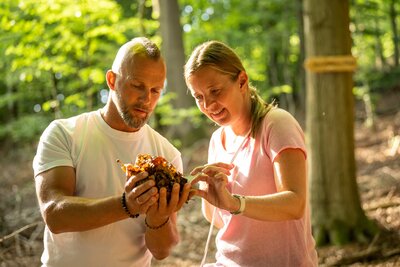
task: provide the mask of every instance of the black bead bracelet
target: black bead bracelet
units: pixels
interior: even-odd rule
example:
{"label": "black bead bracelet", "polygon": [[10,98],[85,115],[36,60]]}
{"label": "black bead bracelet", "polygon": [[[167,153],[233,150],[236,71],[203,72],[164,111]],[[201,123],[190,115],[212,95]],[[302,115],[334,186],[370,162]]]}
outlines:
{"label": "black bead bracelet", "polygon": [[124,210],[130,218],[136,218],[140,215],[138,214],[134,214],[130,213],[130,212],[128,208],[126,203],[126,199],[125,192],[123,192],[121,199],[121,203]]}

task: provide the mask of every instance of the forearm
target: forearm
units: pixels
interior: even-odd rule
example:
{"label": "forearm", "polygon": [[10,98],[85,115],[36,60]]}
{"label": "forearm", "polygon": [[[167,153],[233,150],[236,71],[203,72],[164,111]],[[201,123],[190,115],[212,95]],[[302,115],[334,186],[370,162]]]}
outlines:
{"label": "forearm", "polygon": [[44,204],[41,209],[42,215],[48,227],[53,233],[74,232],[84,231],[94,229],[127,218],[121,204],[121,197],[111,197],[99,199],[93,199],[71,196],[60,196]]}
{"label": "forearm", "polygon": [[292,220],[299,219],[303,216],[306,202],[305,197],[290,191],[281,192],[264,196],[246,196],[246,205],[244,210],[243,215],[244,216],[258,220],[267,221],[275,221]]}
{"label": "forearm", "polygon": [[[161,260],[169,256],[171,250],[174,246],[178,244],[179,240],[179,234],[176,226],[177,222],[177,217],[176,213],[173,213],[166,224],[157,229],[151,229],[147,226],[145,236],[146,245],[156,259]],[[154,227],[162,225],[167,219],[157,220],[153,219],[152,221],[148,216],[146,219],[147,223],[150,227]]]}

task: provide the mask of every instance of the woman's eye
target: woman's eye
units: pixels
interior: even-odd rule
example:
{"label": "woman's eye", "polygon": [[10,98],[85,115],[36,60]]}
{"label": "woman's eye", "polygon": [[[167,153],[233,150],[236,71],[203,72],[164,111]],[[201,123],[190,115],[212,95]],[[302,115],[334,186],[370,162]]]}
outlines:
{"label": "woman's eye", "polygon": [[194,98],[198,101],[200,101],[204,98],[200,95],[196,95],[198,96],[194,96]]}

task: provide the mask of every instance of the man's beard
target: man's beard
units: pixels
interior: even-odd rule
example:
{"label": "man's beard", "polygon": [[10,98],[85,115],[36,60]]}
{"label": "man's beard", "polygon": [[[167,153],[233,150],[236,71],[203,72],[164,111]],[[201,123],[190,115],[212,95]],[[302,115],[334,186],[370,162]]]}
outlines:
{"label": "man's beard", "polygon": [[139,129],[144,125],[145,125],[148,119],[149,115],[148,115],[144,118],[140,118],[132,116],[132,113],[130,113],[130,108],[138,108],[148,110],[148,108],[143,107],[140,103],[136,103],[136,104],[130,107],[125,104],[120,94],[117,91],[116,95],[118,99],[119,105],[118,111],[125,124],[134,129]]}

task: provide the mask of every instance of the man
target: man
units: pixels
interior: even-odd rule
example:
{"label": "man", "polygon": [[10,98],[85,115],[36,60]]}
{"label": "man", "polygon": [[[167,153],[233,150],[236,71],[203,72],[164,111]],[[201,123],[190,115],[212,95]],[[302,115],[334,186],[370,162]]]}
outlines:
{"label": "man", "polygon": [[111,69],[105,75],[110,92],[108,102],[102,109],[67,119],[56,120],[49,125],[41,137],[33,164],[37,195],[42,216],[46,224],[44,235],[44,251],[41,258],[43,266],[114,266],[150,266],[152,255],[157,259],[162,259],[168,256],[172,248],[179,240],[176,224],[176,213],[188,198],[190,185],[186,184],[180,197],[179,185],[175,184],[170,199],[167,203],[165,187],[157,191],[153,179],[136,186],[135,183],[147,177],[146,172],[127,178],[116,163],[117,158],[124,162],[134,162],[137,155],[142,153],[164,157],[182,172],[182,161],[179,151],[146,123],[157,103],[164,86],[166,74],[166,68],[157,46],[146,38],[135,38],[122,46],[118,52]]}

